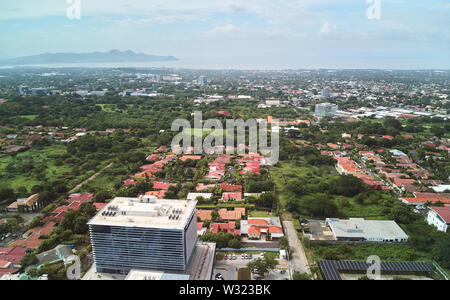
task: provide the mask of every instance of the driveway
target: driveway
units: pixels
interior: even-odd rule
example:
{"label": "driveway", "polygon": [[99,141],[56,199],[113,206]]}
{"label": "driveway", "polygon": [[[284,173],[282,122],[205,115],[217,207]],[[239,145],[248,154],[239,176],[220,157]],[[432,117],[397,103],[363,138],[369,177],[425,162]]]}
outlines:
{"label": "driveway", "polygon": [[299,239],[298,240],[297,232],[294,227],[293,223],[290,221],[284,221],[283,223],[286,233],[292,254],[291,265],[292,271],[298,271],[304,273],[311,274],[308,264],[307,258],[302,245]]}

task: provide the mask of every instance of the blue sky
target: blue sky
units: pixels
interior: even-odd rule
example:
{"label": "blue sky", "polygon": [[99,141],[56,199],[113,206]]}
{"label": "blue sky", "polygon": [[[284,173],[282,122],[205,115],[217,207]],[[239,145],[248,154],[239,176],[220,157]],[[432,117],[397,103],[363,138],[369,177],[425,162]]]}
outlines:
{"label": "blue sky", "polygon": [[450,69],[450,2],[442,0],[380,0],[381,16],[379,20],[368,19],[366,12],[370,5],[366,0],[158,0],[81,0],[81,19],[71,21],[66,14],[69,4],[64,0],[0,0],[0,58],[5,58],[38,54],[46,52],[78,52],[107,51],[112,49],[127,50],[158,55],[173,55],[180,58],[180,66],[186,66],[188,61],[193,66],[259,68],[374,68],[397,69]]}

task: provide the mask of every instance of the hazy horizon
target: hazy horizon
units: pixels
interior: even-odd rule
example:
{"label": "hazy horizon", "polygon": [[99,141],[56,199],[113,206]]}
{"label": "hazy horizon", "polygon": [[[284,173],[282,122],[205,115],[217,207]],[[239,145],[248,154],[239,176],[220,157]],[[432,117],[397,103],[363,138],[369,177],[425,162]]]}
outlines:
{"label": "hazy horizon", "polygon": [[80,1],[79,20],[73,7],[64,0],[20,1],[4,0],[0,5],[0,44],[0,59],[4,59],[48,53],[68,53],[105,52],[115,49],[122,51],[130,50],[151,55],[174,56],[181,60],[165,64],[181,68],[234,69],[359,69],[432,70],[450,69],[450,4],[443,0],[424,1],[412,0],[380,0],[379,16],[371,19],[367,11],[373,5],[364,0],[339,1],[335,0],[286,0],[281,2],[272,0],[221,1],[207,0],[184,1],[178,0],[129,1],[125,0],[108,1],[100,0]]}

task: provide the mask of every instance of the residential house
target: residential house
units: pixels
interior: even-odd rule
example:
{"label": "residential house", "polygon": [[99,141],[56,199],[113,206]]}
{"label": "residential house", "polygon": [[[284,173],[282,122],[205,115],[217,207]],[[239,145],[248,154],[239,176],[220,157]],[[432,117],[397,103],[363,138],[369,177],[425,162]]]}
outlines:
{"label": "residential house", "polygon": [[427,223],[431,225],[436,227],[439,231],[446,232],[447,232],[450,225],[450,206],[441,207],[431,206],[429,209],[427,216]]}

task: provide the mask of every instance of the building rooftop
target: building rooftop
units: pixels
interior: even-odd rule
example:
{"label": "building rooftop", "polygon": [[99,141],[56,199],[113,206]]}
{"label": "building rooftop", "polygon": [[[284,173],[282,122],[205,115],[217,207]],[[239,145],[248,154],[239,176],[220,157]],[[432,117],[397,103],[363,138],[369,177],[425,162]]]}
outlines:
{"label": "building rooftop", "polygon": [[450,224],[450,207],[441,207],[431,206],[433,207],[429,207],[429,208],[437,213],[443,220],[444,221],[448,224]]}
{"label": "building rooftop", "polygon": [[328,226],[332,229],[335,236],[340,237],[358,237],[373,238],[394,239],[401,238],[408,239],[408,237],[403,230],[399,227],[395,221],[373,220],[366,220],[362,218],[351,218],[347,220],[333,219],[327,219]]}
{"label": "building rooftop", "polygon": [[182,274],[171,274],[163,272],[156,271],[136,270],[131,270],[125,279],[126,280],[189,280],[190,275]]}
{"label": "building rooftop", "polygon": [[138,198],[126,198],[118,197],[114,199],[93,218],[87,223],[91,225],[120,226],[154,228],[177,229],[183,229],[188,221],[188,219],[192,214],[195,209],[197,201],[159,199],[151,196],[142,196]]}

